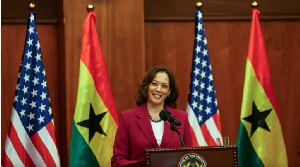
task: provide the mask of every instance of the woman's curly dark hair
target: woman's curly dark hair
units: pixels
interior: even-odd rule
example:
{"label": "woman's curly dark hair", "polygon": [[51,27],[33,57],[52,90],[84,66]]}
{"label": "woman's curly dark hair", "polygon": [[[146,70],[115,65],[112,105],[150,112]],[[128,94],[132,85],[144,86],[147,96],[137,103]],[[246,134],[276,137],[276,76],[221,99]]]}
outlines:
{"label": "woman's curly dark hair", "polygon": [[170,88],[171,92],[169,96],[165,99],[165,104],[167,104],[173,108],[177,109],[177,104],[176,102],[178,98],[179,94],[179,92],[174,75],[172,72],[172,71],[165,67],[160,66],[156,66],[149,70],[144,77],[143,81],[138,86],[138,95],[135,96],[136,103],[138,106],[148,101],[148,91],[149,85],[153,80],[158,72],[164,72],[168,75],[169,79]]}

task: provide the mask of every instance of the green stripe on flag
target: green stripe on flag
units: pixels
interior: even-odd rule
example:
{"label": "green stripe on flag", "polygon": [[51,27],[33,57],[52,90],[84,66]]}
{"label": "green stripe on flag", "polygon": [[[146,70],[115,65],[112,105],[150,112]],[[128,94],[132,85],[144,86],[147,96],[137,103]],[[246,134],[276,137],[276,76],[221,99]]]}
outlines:
{"label": "green stripe on flag", "polygon": [[238,148],[238,166],[241,167],[264,167],[264,165],[261,160],[256,153],[252,145],[245,127],[243,123],[240,121],[237,144]]}
{"label": "green stripe on flag", "polygon": [[96,158],[91,149],[82,136],[79,132],[76,126],[74,121],[73,120],[72,136],[70,148],[70,162],[69,166],[72,167],[76,166],[79,167],[100,167],[100,166]]}

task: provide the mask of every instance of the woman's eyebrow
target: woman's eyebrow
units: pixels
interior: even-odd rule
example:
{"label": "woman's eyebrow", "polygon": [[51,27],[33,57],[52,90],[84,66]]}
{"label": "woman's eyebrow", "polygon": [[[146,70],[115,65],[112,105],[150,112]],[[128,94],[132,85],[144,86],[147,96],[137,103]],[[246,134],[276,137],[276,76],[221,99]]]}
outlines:
{"label": "woman's eyebrow", "polygon": [[154,79],[152,82],[154,81],[157,82],[164,84],[169,84],[166,82],[160,82]]}

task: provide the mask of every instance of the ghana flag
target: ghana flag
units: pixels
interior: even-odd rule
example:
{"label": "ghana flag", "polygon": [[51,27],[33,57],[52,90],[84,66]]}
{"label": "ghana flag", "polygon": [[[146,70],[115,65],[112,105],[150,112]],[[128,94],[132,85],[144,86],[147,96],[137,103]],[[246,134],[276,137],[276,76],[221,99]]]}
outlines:
{"label": "ghana flag", "polygon": [[110,163],[113,152],[113,145],[118,124],[118,117],[110,86],[104,58],[95,26],[96,16],[93,10],[90,10],[85,20],[83,25],[82,46],[80,64],[80,69],[78,89],[76,108],[74,117],[70,150],[70,167],[100,167],[98,166],[106,167],[111,166]]}
{"label": "ghana flag", "polygon": [[286,150],[281,128],[275,97],[272,86],[267,56],[263,37],[259,21],[260,12],[256,8],[252,8],[252,22],[250,34],[250,39],[248,49],[248,56],[246,64],[245,80],[244,87],[239,130],[237,143],[238,147],[239,166],[243,167],[247,166],[252,167],[274,166],[279,167],[288,167],[287,161]]}

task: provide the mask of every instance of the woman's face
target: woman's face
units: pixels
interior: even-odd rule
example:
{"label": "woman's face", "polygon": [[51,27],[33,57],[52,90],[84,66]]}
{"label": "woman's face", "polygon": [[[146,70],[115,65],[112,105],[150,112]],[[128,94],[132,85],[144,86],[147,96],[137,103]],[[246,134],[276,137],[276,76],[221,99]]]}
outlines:
{"label": "woman's face", "polygon": [[169,78],[166,72],[157,72],[156,75],[153,80],[149,85],[148,90],[148,102],[155,106],[164,104],[164,101],[170,93],[171,92],[170,87]]}

